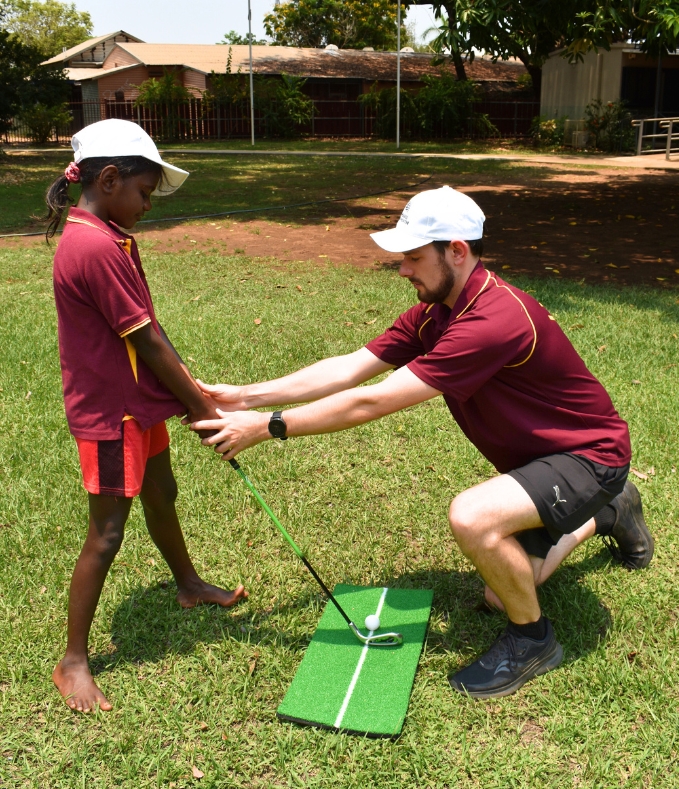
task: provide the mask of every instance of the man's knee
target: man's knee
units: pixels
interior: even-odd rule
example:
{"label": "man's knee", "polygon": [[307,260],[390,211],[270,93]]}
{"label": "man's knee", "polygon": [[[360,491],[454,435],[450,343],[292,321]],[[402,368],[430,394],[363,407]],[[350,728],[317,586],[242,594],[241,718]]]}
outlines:
{"label": "man's knee", "polygon": [[469,546],[478,542],[481,535],[478,526],[477,518],[475,518],[473,508],[467,505],[470,503],[464,500],[468,498],[463,493],[454,499],[451,503],[448,516],[450,529],[457,543],[462,547]]}

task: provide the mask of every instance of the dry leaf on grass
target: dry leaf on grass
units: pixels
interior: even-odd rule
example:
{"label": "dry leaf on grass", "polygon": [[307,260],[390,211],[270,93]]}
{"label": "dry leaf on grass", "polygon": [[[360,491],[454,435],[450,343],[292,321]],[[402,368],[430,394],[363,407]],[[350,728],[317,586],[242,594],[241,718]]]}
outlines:
{"label": "dry leaf on grass", "polygon": [[638,478],[642,480],[647,481],[649,477],[648,476],[648,475],[634,468],[630,468],[630,472]]}
{"label": "dry leaf on grass", "polygon": [[253,320],[255,325],[259,325],[262,323],[262,319],[261,318],[257,318]]}
{"label": "dry leaf on grass", "polygon": [[198,727],[201,731],[205,731],[208,730],[209,726],[208,725],[205,721],[201,721],[198,725]]}
{"label": "dry leaf on grass", "polygon": [[366,325],[372,325],[376,323],[377,318],[374,318],[374,319],[366,321],[365,322]]}
{"label": "dry leaf on grass", "polygon": [[198,768],[196,766],[192,766],[192,773],[193,777],[197,779],[201,779],[204,777],[204,773]]}

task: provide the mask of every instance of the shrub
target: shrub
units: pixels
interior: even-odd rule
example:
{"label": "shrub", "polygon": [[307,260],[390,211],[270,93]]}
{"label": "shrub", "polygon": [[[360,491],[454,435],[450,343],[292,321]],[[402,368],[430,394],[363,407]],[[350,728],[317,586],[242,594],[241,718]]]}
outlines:
{"label": "shrub", "polygon": [[53,135],[57,137],[67,135],[73,117],[66,104],[51,106],[37,102],[33,105],[23,107],[18,114],[18,121],[27,128],[32,141],[39,144],[44,144],[50,141]]}
{"label": "shrub", "polygon": [[532,121],[530,129],[530,135],[533,142],[537,147],[547,146],[551,147],[563,145],[566,117],[548,118],[544,116],[536,116]]}
{"label": "shrub", "polygon": [[[431,138],[435,137],[452,138],[471,134],[478,137],[488,137],[498,134],[496,127],[491,123],[487,115],[475,113],[473,105],[479,98],[478,85],[470,81],[460,81],[452,74],[442,71],[436,76],[428,75],[422,78],[424,84],[419,92],[401,89],[401,126],[403,138]],[[374,110],[375,116],[374,132],[379,137],[386,138],[393,137],[396,120],[396,88],[378,89],[374,84],[370,91],[359,98],[364,104]]]}
{"label": "shrub", "polygon": [[[314,109],[313,100],[304,94],[302,89],[307,80],[282,73],[279,81],[260,75],[254,75],[253,86],[255,108],[263,122],[266,135],[290,138],[298,135],[301,127],[309,123],[313,117]],[[239,70],[233,74],[231,70],[232,53],[230,48],[224,74],[210,73],[210,89],[203,94],[206,108],[223,107],[236,107],[242,115],[248,115],[249,99],[249,76]],[[225,136],[229,136],[230,132],[228,128]]]}
{"label": "shrub", "polygon": [[617,152],[630,151],[634,149],[634,132],[631,115],[624,101],[619,101],[603,103],[599,98],[588,104],[585,110],[585,125],[595,148],[609,152]]}
{"label": "shrub", "polygon": [[146,80],[138,86],[139,94],[135,102],[135,107],[141,107],[151,110],[156,115],[159,126],[154,136],[169,140],[180,138],[185,121],[183,107],[188,104],[192,97],[191,93],[184,85],[177,81],[175,72],[165,69],[161,79],[153,78]]}

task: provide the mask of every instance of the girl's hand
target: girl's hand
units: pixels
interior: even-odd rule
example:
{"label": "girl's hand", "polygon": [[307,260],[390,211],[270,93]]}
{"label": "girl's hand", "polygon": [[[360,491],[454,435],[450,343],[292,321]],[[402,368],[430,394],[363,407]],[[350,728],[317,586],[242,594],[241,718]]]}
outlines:
{"label": "girl's hand", "polygon": [[226,384],[208,385],[197,379],[196,382],[204,395],[211,399],[214,404],[224,411],[245,411],[248,407],[244,401],[243,396],[243,387],[235,386]]}
{"label": "girl's hand", "polygon": [[220,419],[201,420],[190,425],[191,429],[200,433],[204,431],[217,431],[212,435],[202,439],[202,444],[206,446],[213,445],[216,452],[222,455],[224,460],[231,460],[241,451],[257,444],[272,437],[268,429],[270,414],[257,412],[238,411],[230,413],[217,409]]}

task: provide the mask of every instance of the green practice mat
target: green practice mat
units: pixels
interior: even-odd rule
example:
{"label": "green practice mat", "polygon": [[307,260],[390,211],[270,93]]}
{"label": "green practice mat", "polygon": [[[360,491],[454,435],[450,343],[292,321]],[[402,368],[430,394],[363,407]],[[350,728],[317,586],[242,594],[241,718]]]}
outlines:
{"label": "green practice mat", "polygon": [[428,624],[433,594],[430,590],[392,589],[381,588],[353,586],[338,584],[332,593],[362,633],[366,633],[364,622],[366,615],[376,613],[381,603],[379,632],[401,632],[404,644],[395,647],[365,646],[357,640],[334,605],[329,601],[289,690],[277,711],[279,718],[297,723],[375,737],[397,737],[401,732],[408,706],[413,683]]}

